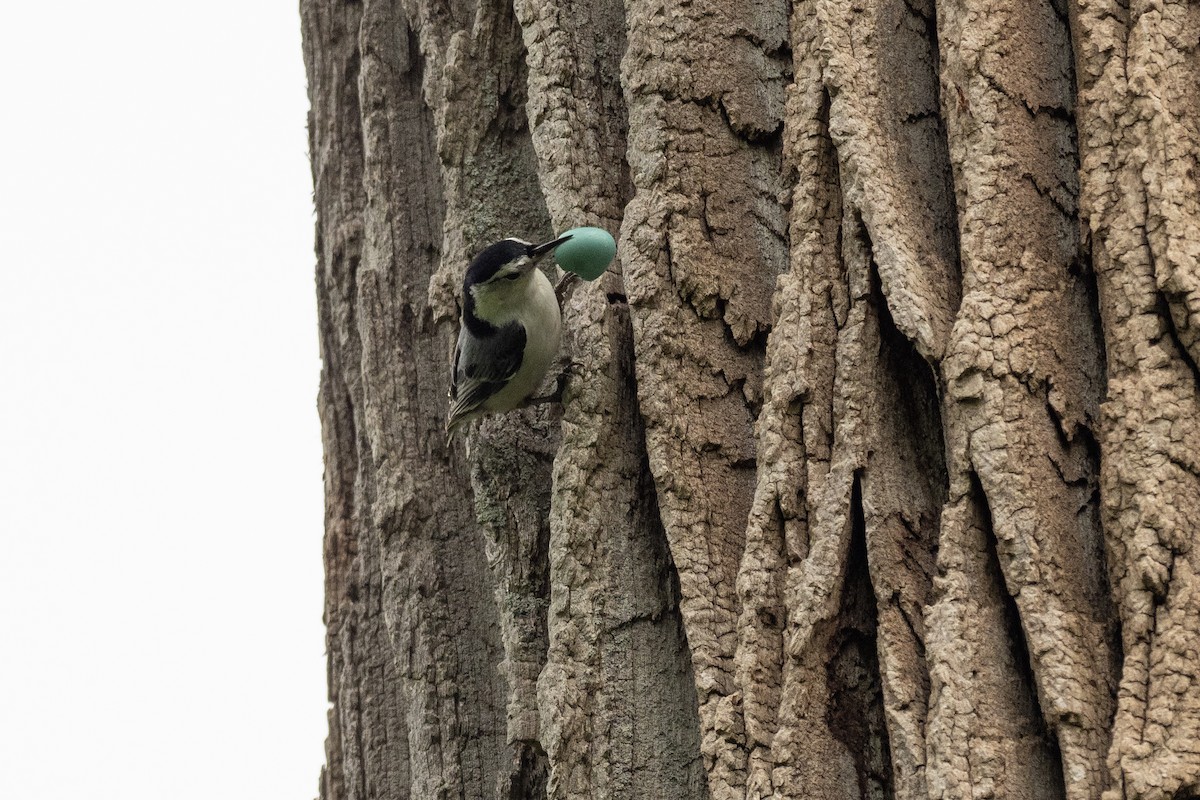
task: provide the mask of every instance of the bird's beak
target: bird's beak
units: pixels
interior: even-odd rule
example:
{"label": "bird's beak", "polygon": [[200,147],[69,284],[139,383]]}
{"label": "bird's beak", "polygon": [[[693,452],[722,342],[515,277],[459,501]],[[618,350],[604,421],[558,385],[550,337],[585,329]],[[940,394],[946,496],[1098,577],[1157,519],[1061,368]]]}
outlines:
{"label": "bird's beak", "polygon": [[544,243],[530,246],[529,250],[529,254],[532,259],[536,261],[553,249],[571,239],[572,235],[567,235]]}

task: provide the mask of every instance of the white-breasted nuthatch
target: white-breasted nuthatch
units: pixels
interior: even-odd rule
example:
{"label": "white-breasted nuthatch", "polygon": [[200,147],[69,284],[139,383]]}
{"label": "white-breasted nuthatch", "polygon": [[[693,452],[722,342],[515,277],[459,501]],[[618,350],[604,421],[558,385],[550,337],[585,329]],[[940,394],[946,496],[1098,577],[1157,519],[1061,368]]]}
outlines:
{"label": "white-breasted nuthatch", "polygon": [[449,395],[450,407],[446,427],[448,434],[463,423],[487,413],[509,411],[523,404],[541,384],[560,347],[561,313],[556,293],[548,278],[536,266],[539,259],[572,237],[566,236],[536,245],[512,237],[488,246],[473,259],[464,275],[463,304]]}

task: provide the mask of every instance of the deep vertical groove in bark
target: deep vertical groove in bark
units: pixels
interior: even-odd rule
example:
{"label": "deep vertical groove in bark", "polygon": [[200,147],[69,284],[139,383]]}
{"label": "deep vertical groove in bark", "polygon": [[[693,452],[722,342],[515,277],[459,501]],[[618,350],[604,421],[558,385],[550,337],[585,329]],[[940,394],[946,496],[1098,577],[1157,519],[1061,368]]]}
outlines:
{"label": "deep vertical groove in bark", "polygon": [[886,715],[894,796],[901,799],[927,797],[925,735],[928,707],[929,682],[923,613],[932,598],[940,517],[946,498],[947,474],[939,393],[934,370],[893,322],[876,277],[871,276],[878,328],[880,367],[875,391],[880,415],[870,433],[867,466],[860,478],[871,586],[877,603],[879,668],[882,678],[882,706]]}
{"label": "deep vertical groove in bark", "polygon": [[858,796],[867,800],[881,800],[895,796],[888,738],[884,715],[877,643],[878,624],[868,566],[867,531],[860,480],[856,479],[852,490],[850,543],[845,566],[846,574],[839,602],[839,628],[830,641],[825,673],[830,699],[827,715],[828,728],[853,758],[857,783]]}
{"label": "deep vertical groove in bark", "polygon": [[852,501],[857,473],[865,467],[873,379],[877,371],[878,327],[872,324],[870,279],[871,249],[860,215],[846,207],[841,220],[840,254],[846,273],[842,287],[849,304],[833,310],[837,336],[832,350],[822,349],[824,358],[811,363],[816,378],[832,368],[832,384],[820,392],[828,398],[832,430],[819,425],[803,428],[811,451],[820,454],[808,478],[807,495],[808,514],[807,539],[790,557],[783,592],[787,616],[780,711],[772,755],[776,766],[771,775],[777,797],[836,798],[852,794],[858,785],[858,754],[850,752],[831,723],[828,711],[833,696],[824,672],[834,640],[847,621],[839,615],[853,526]]}
{"label": "deep vertical groove in bark", "polygon": [[[936,372],[959,302],[959,272],[955,206],[945,128],[939,104],[935,11],[931,3],[872,2],[848,8],[835,2],[798,5],[792,15],[797,77],[814,68],[830,97],[828,134],[837,146],[838,183],[846,209],[839,257],[844,276],[833,270],[832,297],[850,297],[849,311],[830,303],[840,334],[832,368],[840,377],[834,395],[854,411],[840,412],[834,442],[821,442],[834,425],[805,426],[805,438],[811,440],[809,459],[818,465],[808,483],[809,520],[833,519],[840,528],[850,512],[849,476],[860,473],[865,511],[865,534],[878,617],[878,656],[890,775],[887,792],[903,798],[925,797],[925,732],[928,685],[922,612],[928,600],[946,479]],[[844,793],[849,766],[843,766],[841,779],[827,766],[783,769],[813,797],[837,797]],[[836,730],[814,735],[806,714],[793,722],[798,743],[775,755],[776,762],[805,757],[800,742],[829,753]],[[806,575],[842,567],[819,560],[819,552],[807,558]],[[831,613],[829,588],[821,587],[821,618]],[[807,599],[788,616],[813,614],[812,599]],[[806,577],[794,589],[803,596],[818,584]],[[821,659],[820,637],[813,637],[809,659]],[[834,470],[823,467],[831,444]],[[832,530],[816,523],[813,536]],[[807,52],[795,44],[800,40],[813,43]],[[801,667],[795,680],[805,683]]]}

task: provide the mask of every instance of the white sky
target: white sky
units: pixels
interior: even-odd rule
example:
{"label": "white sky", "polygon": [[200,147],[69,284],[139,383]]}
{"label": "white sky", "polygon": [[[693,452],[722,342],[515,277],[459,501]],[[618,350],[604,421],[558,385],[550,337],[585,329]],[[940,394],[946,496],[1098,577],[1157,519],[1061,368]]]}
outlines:
{"label": "white sky", "polygon": [[325,698],[321,552],[322,518],[320,433],[315,404],[319,367],[313,275],[311,186],[306,154],[306,97],[297,0],[210,0],[204,3],[68,1],[9,4],[0,20],[0,493],[0,795],[15,800],[268,800],[313,798],[323,757]]}

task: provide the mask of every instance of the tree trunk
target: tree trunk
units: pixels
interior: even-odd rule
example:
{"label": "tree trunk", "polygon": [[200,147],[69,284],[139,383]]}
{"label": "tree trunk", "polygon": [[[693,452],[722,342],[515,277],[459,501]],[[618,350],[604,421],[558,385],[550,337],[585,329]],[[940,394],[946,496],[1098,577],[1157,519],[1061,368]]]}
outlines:
{"label": "tree trunk", "polygon": [[[972,797],[1169,800],[1200,797],[1200,344],[1200,13],[1178,1],[879,0],[728,3],[626,0],[302,0],[315,192],[327,506],[326,543],[330,721],[322,800],[385,798],[843,799]],[[565,309],[566,348],[575,364],[563,403],[487,419],[451,444],[442,433],[462,271],[474,251],[506,235],[537,239],[585,223],[619,234],[618,260],[602,279],[576,288]]]}

